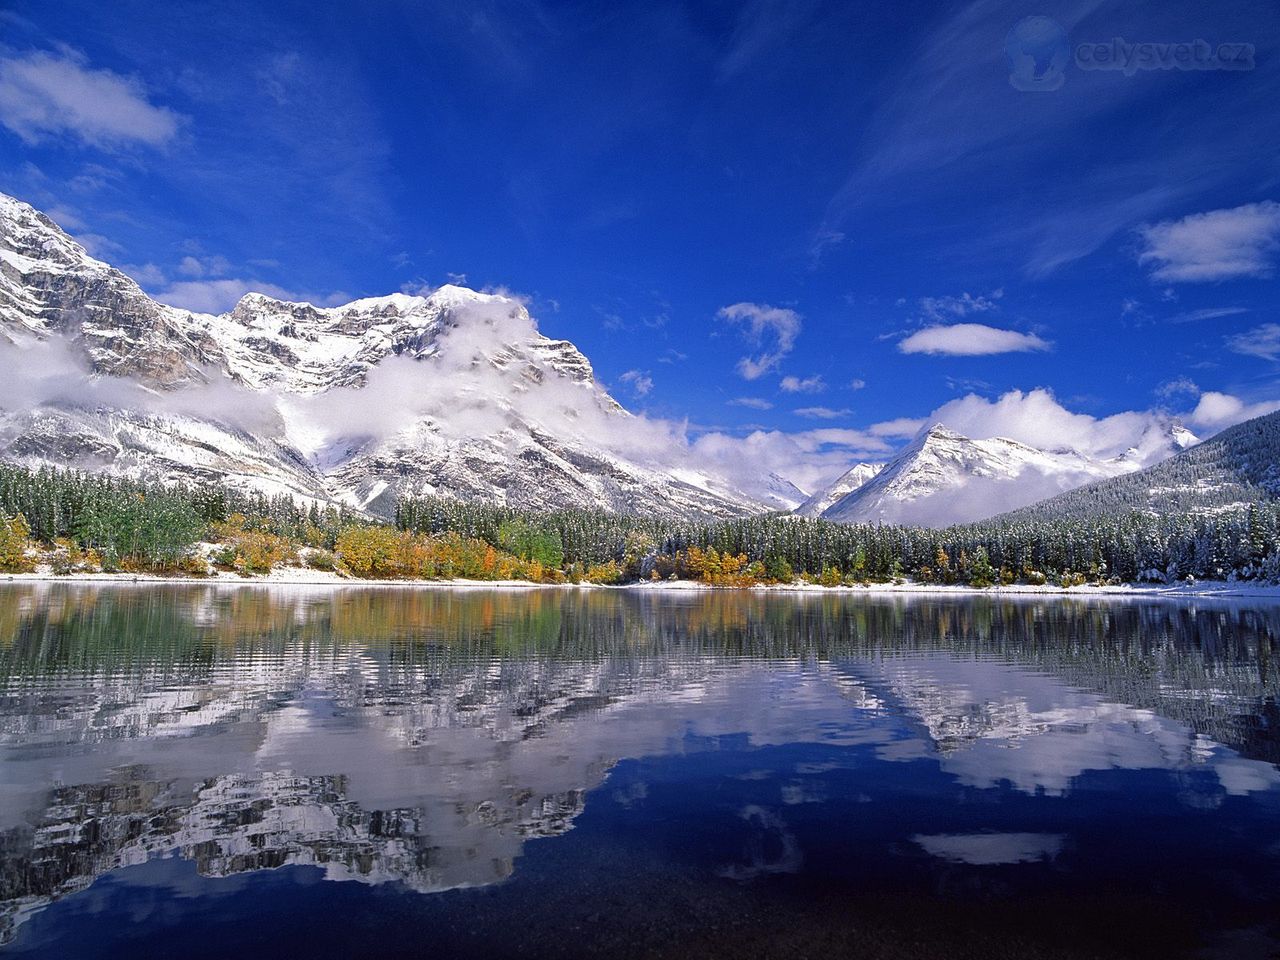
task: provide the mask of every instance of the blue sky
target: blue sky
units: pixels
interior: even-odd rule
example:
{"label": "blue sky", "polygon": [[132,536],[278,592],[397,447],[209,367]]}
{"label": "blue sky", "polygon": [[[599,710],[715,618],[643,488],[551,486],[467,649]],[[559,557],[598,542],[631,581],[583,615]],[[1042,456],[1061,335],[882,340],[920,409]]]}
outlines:
{"label": "blue sky", "polygon": [[[150,3],[11,0],[0,14],[0,188],[35,204],[162,299],[197,308],[226,309],[248,288],[323,303],[450,282],[525,294],[545,334],[572,339],[630,408],[734,435],[806,437],[850,456],[882,454],[937,411],[950,409],[970,432],[1004,432],[1034,441],[1058,423],[1088,424],[1129,410],[1182,412],[1201,434],[1280,401],[1280,320],[1274,268],[1280,255],[1280,7],[1261,2],[885,4],[797,3]],[[1156,43],[1205,41],[1229,69],[1083,69],[1081,60],[1115,39]],[[1069,58],[1032,67],[1009,56],[1011,29],[1033,15],[1060,24]],[[1010,82],[1031,68],[1034,90]]]}

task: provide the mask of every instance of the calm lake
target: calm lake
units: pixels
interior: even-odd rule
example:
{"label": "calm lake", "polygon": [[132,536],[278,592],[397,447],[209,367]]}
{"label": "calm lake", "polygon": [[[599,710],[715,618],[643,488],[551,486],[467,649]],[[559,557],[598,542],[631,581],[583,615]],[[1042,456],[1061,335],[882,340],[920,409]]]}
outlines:
{"label": "calm lake", "polygon": [[604,591],[5,584],[0,601],[0,956],[53,958],[646,957],[1269,957],[1280,947],[1280,607],[1222,603]]}

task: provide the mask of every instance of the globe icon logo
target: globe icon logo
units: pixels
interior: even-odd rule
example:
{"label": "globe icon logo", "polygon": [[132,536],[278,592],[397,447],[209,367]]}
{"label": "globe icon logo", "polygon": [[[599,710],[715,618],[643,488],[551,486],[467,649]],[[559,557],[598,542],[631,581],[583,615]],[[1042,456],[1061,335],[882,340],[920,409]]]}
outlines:
{"label": "globe icon logo", "polygon": [[1010,84],[1016,89],[1026,91],[1052,91],[1061,88],[1065,80],[1065,70],[1071,54],[1067,33],[1059,23],[1048,17],[1034,16],[1023,19],[1010,30],[1005,43],[1005,51],[1010,70]]}

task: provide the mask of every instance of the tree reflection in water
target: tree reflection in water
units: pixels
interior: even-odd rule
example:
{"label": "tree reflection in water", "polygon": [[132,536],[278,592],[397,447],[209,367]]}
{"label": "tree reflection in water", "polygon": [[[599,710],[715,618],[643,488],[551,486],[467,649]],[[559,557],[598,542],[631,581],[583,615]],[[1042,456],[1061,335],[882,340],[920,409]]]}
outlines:
{"label": "tree reflection in water", "polygon": [[[318,866],[328,879],[399,883],[420,894],[511,879],[529,838],[564,835],[620,759],[688,756],[732,742],[753,748],[807,743],[838,752],[776,778],[779,807],[824,806],[845,759],[870,771],[922,760],[947,784],[1008,795],[1064,799],[1090,771],[1160,771],[1196,779],[1177,802],[1211,809],[1225,798],[1268,794],[1280,786],[1276,654],[1280,610],[1223,604],[979,597],[961,600],[724,592],[166,587],[25,584],[0,587],[0,903],[0,935],[11,940],[26,918],[108,873],[170,855],[193,862],[202,876],[224,877],[288,865]],[[1061,830],[991,830],[906,833],[902,842],[940,863],[982,866],[1052,862],[1071,844]],[[717,876],[743,882],[805,870],[804,845],[777,811],[743,801],[735,816],[754,837],[744,862],[710,865]]]}

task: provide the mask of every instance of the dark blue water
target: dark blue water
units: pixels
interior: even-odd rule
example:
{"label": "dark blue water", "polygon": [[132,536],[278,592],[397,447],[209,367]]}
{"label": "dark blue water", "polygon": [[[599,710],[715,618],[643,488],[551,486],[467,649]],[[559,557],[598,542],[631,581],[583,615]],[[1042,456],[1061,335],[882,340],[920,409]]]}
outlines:
{"label": "dark blue water", "polygon": [[1279,608],[1131,602],[892,599],[593,591],[295,590],[10,585],[0,588],[0,932],[7,955],[40,958],[757,956],[978,957],[1268,957],[1280,950]]}

